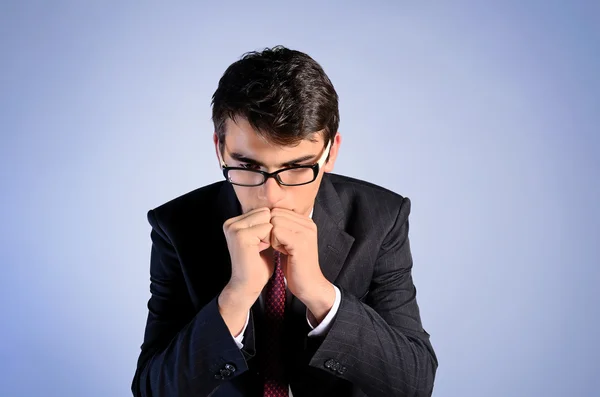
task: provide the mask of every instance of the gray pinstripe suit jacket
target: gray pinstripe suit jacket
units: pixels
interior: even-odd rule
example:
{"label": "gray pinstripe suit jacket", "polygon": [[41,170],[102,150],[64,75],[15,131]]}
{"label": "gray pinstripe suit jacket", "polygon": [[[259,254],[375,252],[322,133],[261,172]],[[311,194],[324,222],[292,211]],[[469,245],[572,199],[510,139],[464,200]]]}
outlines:
{"label": "gray pinstripe suit jacket", "polygon": [[[306,307],[294,297],[286,312],[285,337],[287,341],[286,369],[294,397],[343,396],[360,397],[431,396],[438,363],[427,333],[422,326],[411,274],[412,262],[408,236],[410,200],[388,190],[361,180],[330,173],[324,175],[315,201],[313,219],[318,228],[319,261],[324,275],[341,290],[341,304],[328,333],[320,338],[308,338],[309,327],[306,321]],[[243,349],[238,349],[218,310],[217,297],[231,276],[231,263],[222,229],[225,220],[242,213],[231,184],[222,181],[200,188],[172,200],[148,212],[152,243],[150,272],[151,276],[149,310],[143,343],[132,385],[133,396],[146,397],[261,396],[261,387],[257,357],[261,351],[260,339],[254,337],[261,332],[261,320],[257,302],[252,309]]]}

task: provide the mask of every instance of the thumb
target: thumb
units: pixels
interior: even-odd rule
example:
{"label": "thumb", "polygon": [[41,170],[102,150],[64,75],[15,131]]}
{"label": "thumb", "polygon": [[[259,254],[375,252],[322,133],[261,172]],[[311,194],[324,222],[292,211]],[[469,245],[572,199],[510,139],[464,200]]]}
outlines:
{"label": "thumb", "polygon": [[265,224],[260,224],[252,226],[251,228],[255,234],[256,238],[256,244],[259,248],[259,252],[263,251],[271,246],[271,240],[270,236],[273,225],[269,223],[263,223]]}

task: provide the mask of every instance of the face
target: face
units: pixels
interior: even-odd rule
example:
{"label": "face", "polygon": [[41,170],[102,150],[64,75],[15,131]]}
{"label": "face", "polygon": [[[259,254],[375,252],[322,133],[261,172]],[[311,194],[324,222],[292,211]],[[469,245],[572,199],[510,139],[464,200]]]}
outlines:
{"label": "face", "polygon": [[[310,165],[315,164],[323,153],[325,146],[322,130],[314,133],[295,146],[279,146],[269,142],[259,136],[245,119],[239,118],[235,122],[230,119],[226,120],[226,134],[223,160],[228,166],[237,167],[247,163],[243,161],[233,159],[231,153],[237,153],[263,164],[252,168],[272,172],[294,165]],[[305,185],[295,186],[282,186],[273,178],[268,178],[263,185],[251,187],[233,185],[237,197],[241,205],[243,213],[262,207],[288,209],[308,217],[312,209],[324,172],[332,172],[341,141],[339,131],[331,145],[329,159],[319,170],[318,178],[313,182]],[[213,139],[218,160],[219,158],[218,139],[215,133]],[[294,162],[299,158],[306,158],[302,161]]]}

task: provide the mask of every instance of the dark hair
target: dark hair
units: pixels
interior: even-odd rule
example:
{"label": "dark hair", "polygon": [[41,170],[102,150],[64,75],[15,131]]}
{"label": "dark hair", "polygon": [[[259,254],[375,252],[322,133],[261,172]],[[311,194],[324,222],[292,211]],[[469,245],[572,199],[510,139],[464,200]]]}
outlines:
{"label": "dark hair", "polygon": [[338,96],[331,82],[320,65],[307,54],[280,46],[266,48],[261,52],[249,52],[243,55],[241,59],[230,65],[224,73],[212,98],[212,118],[222,154],[225,140],[225,123],[228,117],[234,121],[239,117],[245,118],[259,135],[278,145],[293,145],[308,137],[313,132],[324,130],[325,145],[335,137],[339,124]]}

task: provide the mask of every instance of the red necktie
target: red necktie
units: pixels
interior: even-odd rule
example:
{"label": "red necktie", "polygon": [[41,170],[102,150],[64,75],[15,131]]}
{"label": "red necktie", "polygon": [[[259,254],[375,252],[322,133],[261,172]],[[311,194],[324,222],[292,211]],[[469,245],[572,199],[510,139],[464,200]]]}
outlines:
{"label": "red necktie", "polygon": [[289,397],[288,383],[285,378],[284,362],[282,354],[283,348],[282,341],[283,327],[283,323],[286,299],[286,290],[283,272],[281,266],[281,261],[280,252],[274,250],[273,254],[275,265],[274,273],[266,285],[265,302],[265,320],[264,351],[262,355],[261,365],[263,373],[264,386],[263,397]]}

